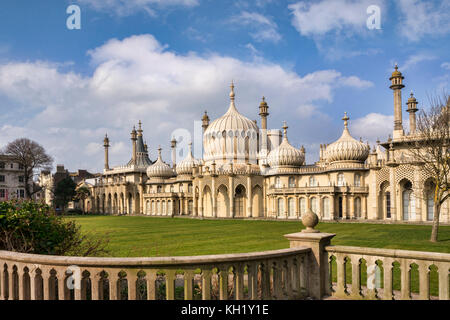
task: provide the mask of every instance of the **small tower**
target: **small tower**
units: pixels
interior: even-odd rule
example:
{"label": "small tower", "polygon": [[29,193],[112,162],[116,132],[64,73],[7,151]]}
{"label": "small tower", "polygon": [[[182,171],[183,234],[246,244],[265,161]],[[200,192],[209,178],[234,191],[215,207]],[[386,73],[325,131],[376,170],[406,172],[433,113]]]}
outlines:
{"label": "small tower", "polygon": [[209,125],[210,119],[207,113],[207,111],[205,111],[203,116],[202,119],[202,124],[203,132],[205,132]]}
{"label": "small tower", "polygon": [[133,126],[133,129],[131,133],[132,147],[132,156],[133,164],[137,163],[136,162],[137,154],[136,144],[137,140],[137,132],[135,128],[135,126]]}
{"label": "small tower", "polygon": [[404,132],[403,133],[402,118],[402,101],[401,90],[404,88],[403,81],[404,78],[399,70],[398,72],[398,66],[399,65],[395,64],[395,70],[392,74],[389,80],[391,80],[391,84],[390,88],[394,91],[394,130],[393,135],[394,139],[403,136]]}
{"label": "small tower", "polygon": [[176,169],[176,150],[177,142],[174,136],[173,139],[171,141],[172,157],[172,163],[173,169]]}
{"label": "small tower", "polygon": [[410,133],[411,134],[415,134],[416,128],[416,113],[418,110],[417,105],[418,103],[415,97],[414,96],[412,90],[410,96],[406,104],[407,106],[407,112],[409,113]]}
{"label": "small tower", "polygon": [[106,133],[104,140],[105,156],[105,162],[104,166],[105,170],[109,170],[109,149],[110,145],[109,143],[109,139]]}
{"label": "small tower", "polygon": [[265,102],[265,98],[263,95],[259,108],[259,114],[261,118],[261,129],[267,130],[267,116],[269,115],[268,110],[269,107],[266,101]]}

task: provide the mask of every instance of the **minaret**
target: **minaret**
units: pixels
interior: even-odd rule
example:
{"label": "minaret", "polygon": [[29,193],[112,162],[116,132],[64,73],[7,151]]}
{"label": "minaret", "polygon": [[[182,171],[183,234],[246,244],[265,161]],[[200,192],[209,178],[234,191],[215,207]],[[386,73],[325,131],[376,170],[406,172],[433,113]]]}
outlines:
{"label": "minaret", "polygon": [[203,132],[205,132],[209,125],[210,118],[208,116],[207,111],[205,111],[203,116],[202,119],[202,124]]}
{"label": "minaret", "polygon": [[401,72],[398,71],[398,66],[399,65],[395,64],[395,70],[392,74],[389,80],[391,80],[391,84],[390,88],[394,91],[394,127],[393,138],[395,139],[400,137],[404,135],[402,123],[402,104],[401,89],[405,87],[402,82],[404,78]]}
{"label": "minaret", "polygon": [[106,133],[104,140],[105,156],[105,164],[104,166],[105,170],[109,170],[109,149],[110,145],[109,143],[109,139]]}
{"label": "minaret", "polygon": [[136,163],[137,153],[136,147],[137,137],[137,133],[135,127],[134,125],[131,133],[132,147],[132,160],[134,165]]}
{"label": "minaret", "polygon": [[173,169],[176,169],[176,148],[177,142],[174,136],[173,139],[171,141],[172,157],[172,161]]}
{"label": "minaret", "polygon": [[408,108],[407,107],[407,111],[409,114],[410,130],[410,134],[415,134],[416,128],[416,113],[418,110],[417,105],[418,103],[415,97],[414,96],[412,90],[410,96],[406,104]]}
{"label": "minaret", "polygon": [[261,157],[265,158],[266,157],[268,153],[267,136],[267,116],[269,115],[268,110],[269,107],[266,101],[265,102],[265,98],[263,95],[259,108],[259,114],[261,118],[261,131],[260,129],[261,137]]}

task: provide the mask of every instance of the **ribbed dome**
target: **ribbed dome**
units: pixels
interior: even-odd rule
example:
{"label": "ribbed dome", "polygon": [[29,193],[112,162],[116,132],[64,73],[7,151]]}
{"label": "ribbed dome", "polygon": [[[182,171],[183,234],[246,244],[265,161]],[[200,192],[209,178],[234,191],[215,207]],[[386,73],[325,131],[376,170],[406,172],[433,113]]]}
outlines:
{"label": "ribbed dome", "polygon": [[200,164],[200,161],[194,158],[192,154],[192,143],[190,143],[189,146],[189,152],[186,158],[181,161],[181,162],[177,164],[176,169],[176,171],[178,175],[187,174],[192,175],[193,167]]}
{"label": "ribbed dome", "polygon": [[355,161],[364,162],[367,158],[369,154],[370,150],[369,146],[353,138],[350,134],[348,128],[348,122],[349,118],[345,112],[344,121],[344,129],[342,134],[340,138],[335,142],[329,145],[326,149],[326,157],[328,162],[345,161]]}
{"label": "ribbed dome", "polygon": [[221,117],[212,122],[205,131],[204,136],[204,155],[203,157],[205,162],[210,162],[214,161],[218,164],[229,163],[230,160],[245,160],[247,157],[250,163],[256,163],[256,148],[251,147],[257,145],[257,135],[259,130],[255,122],[247,118],[238,112],[235,106],[235,101],[234,86],[232,83],[231,87],[230,98],[231,102],[228,111]]}
{"label": "ribbed dome", "polygon": [[174,176],[174,172],[172,168],[164,162],[163,161],[161,157],[161,148],[159,148],[158,151],[158,158],[155,163],[147,168],[147,176],[150,178],[167,178],[172,177]]}
{"label": "ribbed dome", "polygon": [[292,146],[289,142],[287,136],[287,127],[285,123],[283,127],[284,131],[284,136],[282,141],[280,145],[269,153],[267,160],[270,167],[284,167],[282,166],[288,167],[299,166],[303,165],[305,158],[305,154],[300,150]]}

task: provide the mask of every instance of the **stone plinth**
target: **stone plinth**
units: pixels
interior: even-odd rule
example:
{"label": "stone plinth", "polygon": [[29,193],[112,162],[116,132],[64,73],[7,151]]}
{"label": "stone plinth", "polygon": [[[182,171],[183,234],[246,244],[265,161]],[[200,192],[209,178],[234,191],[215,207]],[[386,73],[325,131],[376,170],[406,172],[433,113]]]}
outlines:
{"label": "stone plinth", "polygon": [[331,240],[336,234],[325,233],[300,232],[284,235],[290,242],[290,248],[303,247],[311,248],[311,252],[308,257],[307,268],[306,272],[308,273],[308,290],[309,296],[315,299],[322,299],[323,296],[331,294],[330,288],[329,269],[328,254],[325,250],[325,247],[329,245]]}

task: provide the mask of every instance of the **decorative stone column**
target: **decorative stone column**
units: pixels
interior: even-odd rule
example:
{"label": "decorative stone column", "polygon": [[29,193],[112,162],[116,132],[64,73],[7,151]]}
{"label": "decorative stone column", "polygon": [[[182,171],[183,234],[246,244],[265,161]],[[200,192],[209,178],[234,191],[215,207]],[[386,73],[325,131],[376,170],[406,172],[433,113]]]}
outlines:
{"label": "decorative stone column", "polygon": [[284,235],[290,242],[290,248],[301,247],[307,247],[311,248],[311,252],[307,260],[307,264],[306,269],[309,276],[307,280],[307,290],[310,297],[320,300],[323,296],[331,294],[330,286],[328,254],[325,250],[325,247],[329,245],[331,240],[336,234],[322,233],[314,228],[318,222],[318,217],[309,209],[302,219],[302,221],[306,228],[301,232]]}

